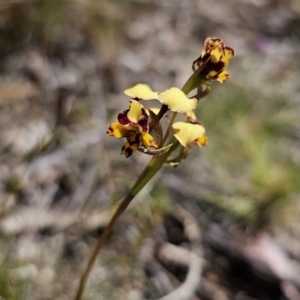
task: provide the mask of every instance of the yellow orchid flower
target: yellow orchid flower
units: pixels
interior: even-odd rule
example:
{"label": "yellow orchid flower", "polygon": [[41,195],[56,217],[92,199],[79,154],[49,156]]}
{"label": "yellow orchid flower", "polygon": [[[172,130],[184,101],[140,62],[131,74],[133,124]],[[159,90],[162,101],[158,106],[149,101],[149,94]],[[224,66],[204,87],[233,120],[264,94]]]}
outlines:
{"label": "yellow orchid flower", "polygon": [[119,122],[115,122],[110,125],[110,126],[107,131],[107,136],[112,136],[118,138],[127,138],[127,142],[125,144],[122,148],[121,154],[124,154],[127,158],[131,156],[138,149],[141,143],[144,147],[152,147],[156,148],[158,147],[153,138],[150,134],[146,132],[141,132],[143,133],[138,132],[136,128],[129,125],[125,126],[118,123]]}
{"label": "yellow orchid flower", "polygon": [[205,82],[206,81],[210,81],[214,80],[218,81],[222,83],[224,81],[229,78],[229,73],[225,71],[230,61],[234,56],[234,50],[231,48],[226,46],[222,40],[218,38],[208,38],[204,43],[204,47],[202,51],[201,55],[198,59],[193,62],[193,68],[194,72],[197,69],[196,66],[199,68],[204,64],[206,64],[201,72]]}
{"label": "yellow orchid flower", "polygon": [[205,130],[203,126],[197,123],[175,122],[172,126],[172,130],[174,135],[181,145],[185,147],[192,143],[195,143],[200,147],[207,145],[207,138],[205,134]]}
{"label": "yellow orchid flower", "polygon": [[149,133],[149,118],[150,114],[148,110],[141,104],[137,101],[133,100],[130,100],[130,108],[122,112],[118,116],[118,122],[113,122],[109,127],[107,131],[107,136],[112,136],[118,138],[125,138],[128,140],[122,148],[121,154],[123,154],[127,157],[130,157],[142,144],[145,148],[152,147],[156,148],[158,147],[153,138]]}

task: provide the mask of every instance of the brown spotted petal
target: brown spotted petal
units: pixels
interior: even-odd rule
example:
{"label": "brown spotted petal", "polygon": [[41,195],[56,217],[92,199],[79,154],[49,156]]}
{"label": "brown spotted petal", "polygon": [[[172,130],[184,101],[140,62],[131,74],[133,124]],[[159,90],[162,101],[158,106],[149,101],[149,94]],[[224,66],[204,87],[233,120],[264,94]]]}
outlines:
{"label": "brown spotted petal", "polygon": [[121,153],[122,154],[126,156],[126,158],[130,157],[133,153],[137,151],[139,147],[141,138],[141,133],[135,132],[132,131],[127,138],[127,142],[125,144],[122,148]]}

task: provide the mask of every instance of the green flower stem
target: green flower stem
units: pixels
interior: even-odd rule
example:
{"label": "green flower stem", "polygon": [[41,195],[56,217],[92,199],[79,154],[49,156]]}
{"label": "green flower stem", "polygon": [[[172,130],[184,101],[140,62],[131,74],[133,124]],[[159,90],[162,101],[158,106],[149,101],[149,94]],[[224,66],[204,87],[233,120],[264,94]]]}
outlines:
{"label": "green flower stem", "polygon": [[186,154],[190,152],[190,148],[187,148],[180,145],[180,150],[178,154],[174,157],[169,158],[165,161],[165,165],[177,166],[188,154]]}
{"label": "green flower stem", "polygon": [[168,110],[168,106],[164,104],[161,107],[161,108],[158,114],[154,120],[150,123],[149,128],[150,126],[150,131],[154,128],[155,128],[157,124],[158,124],[160,120]]}
{"label": "green flower stem", "polygon": [[167,140],[171,130],[172,126],[172,125],[174,122],[177,115],[177,112],[174,112],[172,115],[172,117],[170,121],[164,137],[159,146],[159,148],[163,147],[163,146]]}
{"label": "green flower stem", "polygon": [[80,281],[75,299],[78,300],[82,299],[83,292],[84,292],[87,280],[91,270],[96,260],[97,256],[105,241],[119,217],[120,217],[127,208],[131,202],[135,197],[150,180],[161,168],[168,157],[177,147],[179,143],[174,140],[170,150],[161,156],[153,157],[136,182],[126,197],[122,200],[113,216],[108,224],[105,228],[102,234],[98,240],[96,245],[90,257],[86,268],[80,279]]}
{"label": "green flower stem", "polygon": [[197,69],[190,77],[184,85],[182,89],[182,90],[186,95],[190,93],[193,90],[199,87],[203,82],[203,77],[201,74],[201,73],[205,66],[206,66],[207,62],[204,62],[202,66]]}

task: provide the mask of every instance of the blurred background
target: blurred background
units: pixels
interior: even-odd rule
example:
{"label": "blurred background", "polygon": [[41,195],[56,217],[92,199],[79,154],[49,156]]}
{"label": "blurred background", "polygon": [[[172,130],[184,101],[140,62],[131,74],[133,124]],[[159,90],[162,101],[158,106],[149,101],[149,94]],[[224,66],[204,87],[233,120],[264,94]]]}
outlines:
{"label": "blurred background", "polygon": [[190,75],[192,63],[199,55],[206,37],[217,36],[235,50],[236,56],[228,67],[232,77],[225,84],[213,83],[211,93],[198,104],[197,114],[208,134],[209,146],[201,149],[194,148],[191,155],[176,169],[166,167],[143,190],[113,230],[91,273],[84,299],[178,299],[179,292],[186,293],[181,299],[232,300],[300,299],[300,167],[300,84],[300,0],[181,0],[0,0],[0,168],[0,299],[73,299],[78,281],[92,248],[112,214],[119,200],[125,195],[149,160],[148,156],[138,153],[127,159],[119,154],[124,141],[106,137],[106,130],[118,113],[128,107],[128,99],[122,91],[140,82],[147,83],[155,90],[164,90],[172,86],[181,87]]}

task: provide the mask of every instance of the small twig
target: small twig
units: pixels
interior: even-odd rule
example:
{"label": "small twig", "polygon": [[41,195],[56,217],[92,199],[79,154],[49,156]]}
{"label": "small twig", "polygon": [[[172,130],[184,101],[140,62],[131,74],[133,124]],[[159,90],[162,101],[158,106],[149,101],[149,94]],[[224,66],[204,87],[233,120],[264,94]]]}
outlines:
{"label": "small twig", "polygon": [[197,289],[199,285],[201,280],[202,266],[202,260],[199,256],[192,252],[186,249],[167,243],[165,243],[159,250],[159,256],[161,260],[166,260],[174,262],[177,262],[183,259],[188,265],[188,273],[185,280],[183,284],[173,291],[167,295],[161,298],[160,300],[174,300],[172,299],[184,300],[191,299],[194,295],[194,293]]}
{"label": "small twig", "polygon": [[155,239],[148,239],[144,246],[142,247],[140,257],[141,260],[144,264],[147,270],[151,275],[151,277],[155,277],[157,279],[155,283],[161,291],[167,294],[173,291],[174,287],[171,281],[166,273],[166,271],[162,266],[154,257],[155,250],[156,244],[154,240]]}
{"label": "small twig", "polygon": [[164,258],[168,260],[177,262],[183,259],[188,267],[188,272],[185,280],[183,284],[179,287],[167,295],[161,298],[160,300],[170,300],[177,299],[184,300],[191,299],[194,295],[194,293],[197,289],[201,281],[203,264],[201,257],[201,244],[200,246],[201,238],[201,233],[198,226],[197,222],[192,215],[182,208],[178,206],[176,215],[183,225],[185,234],[191,244],[191,251],[171,244],[167,243],[162,246],[159,251],[159,255],[160,259]]}

